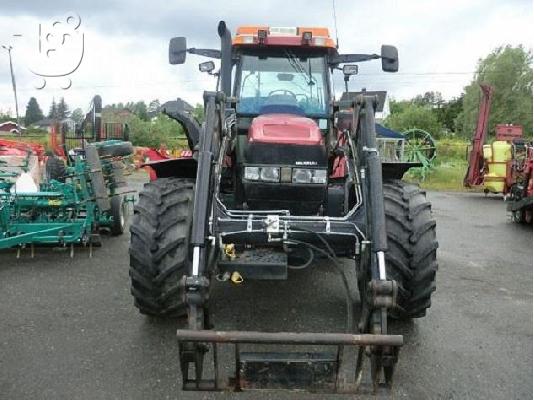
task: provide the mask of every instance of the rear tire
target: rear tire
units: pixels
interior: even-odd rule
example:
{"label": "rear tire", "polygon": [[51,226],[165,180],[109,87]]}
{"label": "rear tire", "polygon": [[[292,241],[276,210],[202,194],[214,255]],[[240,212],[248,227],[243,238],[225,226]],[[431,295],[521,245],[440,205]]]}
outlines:
{"label": "rear tire", "polygon": [[194,194],[194,184],[191,180],[174,178],[161,178],[145,184],[143,191],[139,194],[139,200],[134,209],[134,215],[130,229],[131,234],[130,249],[130,264],[131,292],[134,298],[134,303],[141,313],[154,316],[168,316],[179,317],[187,314],[182,291],[179,284],[183,276],[188,273],[189,265],[189,243],[192,220],[192,206]]}
{"label": "rear tire", "polygon": [[388,241],[388,250],[386,254],[387,277],[397,281],[398,287],[397,305],[400,307],[390,311],[390,317],[400,319],[417,318],[425,316],[427,308],[431,307],[431,295],[436,289],[435,279],[438,266],[436,256],[438,245],[436,238],[436,223],[431,214],[431,205],[426,199],[425,192],[420,189],[418,185],[404,182],[399,180],[385,181],[384,188],[384,203]]}

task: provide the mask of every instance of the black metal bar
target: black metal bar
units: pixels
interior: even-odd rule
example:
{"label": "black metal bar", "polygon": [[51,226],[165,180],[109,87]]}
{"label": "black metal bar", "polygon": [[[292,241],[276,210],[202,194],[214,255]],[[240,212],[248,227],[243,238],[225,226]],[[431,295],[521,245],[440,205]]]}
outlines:
{"label": "black metal bar", "polygon": [[200,136],[198,156],[198,165],[196,178],[196,182],[193,217],[193,223],[190,243],[194,246],[204,246],[206,238],[206,231],[210,201],[210,188],[212,172],[212,161],[213,159],[212,146],[214,131],[216,127],[215,98],[215,94],[211,93],[205,92],[206,114],[206,120],[204,130]]}
{"label": "black metal bar", "polygon": [[239,344],[236,342],[234,346],[235,358],[235,386],[236,390],[240,390],[240,380],[241,382],[240,373],[240,353]]}
{"label": "black metal bar", "polygon": [[221,89],[227,97],[231,97],[231,86],[232,64],[232,49],[231,34],[226,25],[224,21],[220,21],[218,27],[218,33],[220,37],[221,41],[221,62],[220,75],[219,77],[221,85]]}
{"label": "black metal bar", "polygon": [[214,372],[215,389],[216,391],[219,387],[219,377],[218,358],[218,352],[217,343],[212,343],[213,347],[213,360]]}
{"label": "black metal bar", "polygon": [[397,335],[348,334],[344,333],[307,333],[285,332],[273,332],[239,331],[185,330],[178,330],[177,333],[178,340],[184,342],[204,342],[227,343],[286,344],[311,345],[326,345],[389,346],[403,346],[403,335]]}
{"label": "black metal bar", "polygon": [[385,227],[385,219],[383,193],[382,170],[381,163],[377,149],[373,101],[372,98],[366,97],[364,106],[365,108],[365,119],[362,127],[363,141],[367,149],[364,150],[369,178],[369,183],[368,202],[371,219],[371,226],[372,230],[371,234],[373,251],[387,251],[387,233]]}

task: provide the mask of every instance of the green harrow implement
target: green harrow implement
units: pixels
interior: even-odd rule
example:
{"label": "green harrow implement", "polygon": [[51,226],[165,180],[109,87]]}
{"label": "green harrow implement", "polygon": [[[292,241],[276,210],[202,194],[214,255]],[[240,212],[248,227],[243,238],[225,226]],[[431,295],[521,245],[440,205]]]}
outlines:
{"label": "green harrow implement", "polygon": [[[127,214],[129,198],[123,174],[123,157],[132,154],[131,143],[113,140],[87,145],[83,154],[78,154],[70,158],[67,166],[63,170],[65,175],[49,177],[48,181],[39,185],[39,191],[24,193],[12,191],[14,174],[0,170],[0,249],[18,247],[17,255],[20,255],[20,249],[29,245],[33,256],[35,246],[43,245],[70,246],[71,258],[74,253],[74,245],[89,246],[89,255],[92,256],[92,246],[101,244],[99,233],[102,228],[109,230],[114,235],[123,234]],[[62,162],[61,160],[50,158],[49,162]]]}

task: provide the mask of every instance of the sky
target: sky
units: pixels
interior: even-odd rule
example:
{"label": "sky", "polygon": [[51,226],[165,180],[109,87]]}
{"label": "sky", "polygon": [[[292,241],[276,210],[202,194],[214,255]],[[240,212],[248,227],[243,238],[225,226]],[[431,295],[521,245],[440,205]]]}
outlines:
{"label": "sky", "polygon": [[[327,26],[335,37],[332,1],[291,0],[248,1],[242,0],[173,0],[94,0],[90,1],[48,0],[0,0],[0,45],[10,46],[17,85],[19,112],[23,117],[30,96],[36,97],[43,111],[47,112],[53,98],[64,97],[71,110],[77,107],[87,111],[92,97],[97,94],[102,96],[104,104],[143,100],[147,102],[158,98],[162,102],[180,97],[193,104],[201,102],[203,90],[214,90],[215,78],[198,71],[198,63],[207,60],[199,56],[188,55],[186,65],[168,65],[168,40],[174,36],[186,36],[190,47],[218,48],[219,42],[216,29],[219,20],[225,20],[233,33],[238,25],[303,26]],[[498,47],[508,44],[532,48],[533,6],[531,0],[335,0],[340,53],[379,53],[381,44],[394,44],[399,50],[399,72],[394,74],[382,73],[379,61],[361,63],[359,74],[351,79],[350,90],[387,90],[390,98],[408,99],[428,91],[440,91],[446,100],[458,96],[472,78],[479,59]],[[15,112],[10,74],[8,52],[0,46],[0,112]],[[342,91],[342,76],[335,80],[337,93]],[[62,75],[76,69],[68,76],[43,78],[43,75]]]}

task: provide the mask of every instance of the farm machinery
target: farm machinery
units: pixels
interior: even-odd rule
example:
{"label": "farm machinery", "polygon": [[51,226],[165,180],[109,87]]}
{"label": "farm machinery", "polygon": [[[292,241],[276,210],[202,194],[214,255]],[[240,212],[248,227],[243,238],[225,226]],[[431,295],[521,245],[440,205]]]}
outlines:
{"label": "farm machinery", "polygon": [[532,223],[532,207],[533,185],[532,181],[533,151],[532,143],[523,138],[523,130],[520,125],[506,124],[497,124],[495,128],[495,140],[490,144],[484,144],[486,139],[493,88],[486,84],[481,84],[482,96],[480,104],[477,126],[473,136],[472,145],[468,157],[468,168],[464,180],[464,187],[483,187],[484,193],[503,194],[507,204],[507,210],[511,212],[513,221],[520,223]]}
{"label": "farm machinery", "polygon": [[[375,130],[376,97],[360,94],[343,108],[335,98],[332,83],[333,73],[339,69],[349,79],[356,69],[354,63],[380,59],[384,72],[398,71],[397,48],[384,44],[379,54],[340,54],[327,28],[249,26],[239,27],[234,38],[222,20],[217,27],[221,43],[218,49],[187,48],[185,37],[172,38],[169,47],[170,64],[183,64],[188,53],[221,60],[218,73],[213,60],[202,62],[198,68],[218,77],[216,91],[204,92],[205,123],[200,125],[178,107],[167,113],[185,127],[192,156],[146,163],[154,170],[157,178],[145,184],[135,208],[131,226],[130,259],[131,291],[140,313],[158,317],[186,317],[188,327],[177,331],[183,390],[303,389],[318,392],[353,392],[367,382],[374,388],[390,387],[404,337],[390,332],[389,318],[406,319],[424,317],[435,288],[437,240],[431,206],[418,186],[402,181],[403,174],[412,167],[421,167],[421,162],[406,162],[401,155],[402,144],[392,152],[378,151],[384,147]],[[341,277],[346,295],[347,322],[344,331],[333,327],[327,332],[220,331],[213,329],[209,303],[225,300],[209,297],[214,278],[225,284],[262,280],[283,281],[296,269],[313,268],[314,259],[327,260]],[[234,345],[235,376],[222,377],[219,349],[225,345]],[[363,366],[370,363],[370,380],[364,383]],[[359,289],[359,301],[352,299],[350,283]],[[284,351],[284,344],[303,349],[312,346],[312,350]],[[347,268],[356,272],[355,282],[348,282]],[[247,351],[243,348],[253,345],[270,351]],[[349,368],[348,378],[340,372]]]}
{"label": "farm machinery", "polygon": [[107,229],[114,235],[123,234],[127,213],[127,200],[121,158],[132,154],[132,147],[129,142],[115,141],[105,141],[86,145],[83,154],[78,154],[68,160],[67,166],[61,159],[50,156],[47,161],[47,177],[42,183],[36,184],[28,174],[15,172],[0,163],[0,249],[16,247],[18,257],[23,247],[30,246],[33,257],[34,247],[43,245],[70,246],[71,258],[74,254],[74,245],[80,244],[89,246],[91,256],[93,245],[100,245],[99,229]]}

